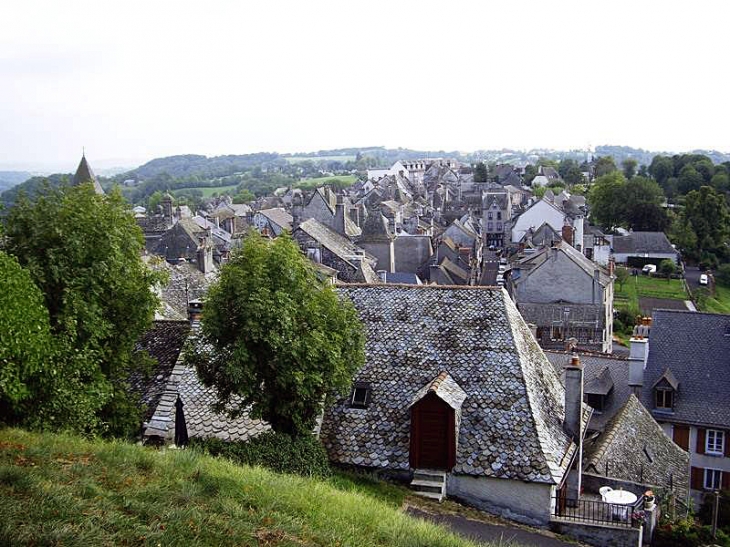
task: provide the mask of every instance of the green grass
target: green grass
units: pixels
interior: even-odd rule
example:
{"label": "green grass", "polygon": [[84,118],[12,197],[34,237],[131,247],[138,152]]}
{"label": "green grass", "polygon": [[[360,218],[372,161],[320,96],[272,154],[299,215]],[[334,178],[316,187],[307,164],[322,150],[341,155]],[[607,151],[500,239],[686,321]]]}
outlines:
{"label": "green grass", "polygon": [[399,488],[350,475],[339,475],[324,481],[274,473],[263,468],[238,466],[224,459],[216,459],[191,450],[157,450],[119,442],[93,442],[71,436],[29,433],[15,428],[0,430],[0,544],[5,545],[240,545],[455,546],[468,546],[474,544],[430,523],[411,518],[400,510],[403,498]]}
{"label": "green grass", "polygon": [[315,162],[320,161],[339,161],[343,163],[350,161],[355,161],[355,155],[342,155],[340,156],[321,156],[317,157],[295,156],[283,158],[290,163],[297,163],[307,161],[311,161]]}
{"label": "green grass", "polygon": [[629,277],[622,287],[617,283],[614,284],[614,307],[617,309],[626,309],[634,315],[639,314],[639,297],[646,297],[685,300],[689,299],[684,287],[682,280],[676,279],[656,278],[642,275]]}
{"label": "green grass", "polygon": [[355,183],[359,178],[355,175],[345,175],[341,176],[337,176],[313,178],[301,181],[294,186],[300,188],[311,189],[329,184],[335,179],[341,181],[346,186],[350,186]]}
{"label": "green grass", "polygon": [[200,190],[205,198],[209,198],[215,193],[220,195],[224,193],[228,193],[236,189],[239,186],[236,184],[234,185],[223,186],[215,187],[192,187],[180,188],[176,189],[173,193],[177,195],[186,191],[187,190]]}
{"label": "green grass", "polygon": [[701,310],[713,313],[724,314],[730,314],[730,287],[726,287],[719,284],[715,286],[715,295],[711,298],[707,298],[701,306]]}

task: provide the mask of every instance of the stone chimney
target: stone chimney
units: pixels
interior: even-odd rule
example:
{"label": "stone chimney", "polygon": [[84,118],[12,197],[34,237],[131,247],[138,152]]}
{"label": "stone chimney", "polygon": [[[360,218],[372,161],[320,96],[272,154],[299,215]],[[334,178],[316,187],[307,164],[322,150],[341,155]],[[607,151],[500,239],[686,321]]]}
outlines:
{"label": "stone chimney", "polygon": [[568,244],[572,246],[574,245],[574,230],[567,219],[562,228],[561,236],[563,240]]}
{"label": "stone chimney", "polygon": [[302,221],[303,207],[303,201],[302,197],[300,193],[296,193],[292,198],[292,215],[293,219],[292,224],[292,231],[296,230],[300,225]]}
{"label": "stone chimney", "polygon": [[612,255],[608,260],[608,264],[607,266],[609,275],[613,276],[615,272],[615,259]]}
{"label": "stone chimney", "polygon": [[202,301],[198,300],[191,300],[188,304],[188,319],[192,327],[193,326],[197,326],[201,317],[202,317],[203,305]]}
{"label": "stone chimney", "polygon": [[563,429],[577,445],[577,452],[574,458],[574,465],[569,474],[567,485],[568,489],[567,498],[571,500],[576,500],[580,498],[582,475],[583,421],[583,367],[578,356],[574,354],[565,368],[565,417],[563,423]]}
{"label": "stone chimney", "polygon": [[345,199],[342,194],[338,194],[336,204],[333,228],[333,230],[346,237],[347,237],[345,226],[345,218],[346,214],[345,205]]}
{"label": "stone chimney", "polygon": [[652,322],[651,318],[645,317],[641,317],[633,329],[633,334],[630,340],[629,371],[629,386],[637,397],[640,397],[643,385],[644,373],[648,357],[649,347],[649,336]]}

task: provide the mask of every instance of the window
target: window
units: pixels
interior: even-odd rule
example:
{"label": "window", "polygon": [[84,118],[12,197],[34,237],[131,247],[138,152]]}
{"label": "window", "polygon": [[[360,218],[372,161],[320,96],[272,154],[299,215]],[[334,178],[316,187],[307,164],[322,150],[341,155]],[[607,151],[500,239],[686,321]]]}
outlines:
{"label": "window", "polygon": [[673,391],[665,389],[657,389],[655,392],[655,407],[658,409],[671,410],[673,407]]}
{"label": "window", "polygon": [[553,326],[552,328],[551,335],[551,339],[554,341],[559,340],[563,340],[563,330],[561,326]]}
{"label": "window", "polygon": [[503,227],[502,229],[502,224],[501,222],[497,222],[496,224],[497,228],[497,231],[502,231]]}
{"label": "window", "polygon": [[720,455],[724,455],[724,433],[723,431],[708,429],[706,432],[706,454]]}
{"label": "window", "polygon": [[487,230],[490,231],[494,230],[493,229],[493,224],[492,222],[488,222],[487,226]]}
{"label": "window", "polygon": [[360,382],[356,382],[353,388],[350,400],[350,407],[363,409],[368,407],[371,396],[371,388],[369,384]]}
{"label": "window", "polygon": [[497,220],[501,220],[502,219],[502,215],[501,211],[498,211],[497,214]]}
{"label": "window", "polygon": [[488,220],[492,220],[493,216],[493,213],[490,211],[488,211]]}
{"label": "window", "polygon": [[605,396],[598,394],[585,394],[585,403],[592,407],[597,413],[601,413],[604,408],[604,404]]}
{"label": "window", "polygon": [[722,471],[713,469],[704,469],[704,488],[710,490],[717,490],[721,488]]}

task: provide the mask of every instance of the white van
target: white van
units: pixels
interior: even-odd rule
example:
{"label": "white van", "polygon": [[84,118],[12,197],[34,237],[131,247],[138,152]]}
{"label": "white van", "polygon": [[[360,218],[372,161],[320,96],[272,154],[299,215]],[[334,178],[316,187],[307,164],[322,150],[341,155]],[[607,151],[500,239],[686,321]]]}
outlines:
{"label": "white van", "polygon": [[642,269],[642,273],[648,275],[656,273],[657,269],[656,265],[652,264],[646,264]]}

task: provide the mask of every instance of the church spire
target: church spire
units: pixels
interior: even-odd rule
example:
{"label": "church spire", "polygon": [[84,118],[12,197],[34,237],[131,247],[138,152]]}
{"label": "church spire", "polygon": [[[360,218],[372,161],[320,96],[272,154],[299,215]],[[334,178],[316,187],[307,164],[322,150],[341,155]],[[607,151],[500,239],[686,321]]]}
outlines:
{"label": "church spire", "polygon": [[88,182],[92,182],[96,193],[104,195],[104,192],[85,156],[85,150],[82,148],[82,157],[73,179],[72,184],[75,186]]}

